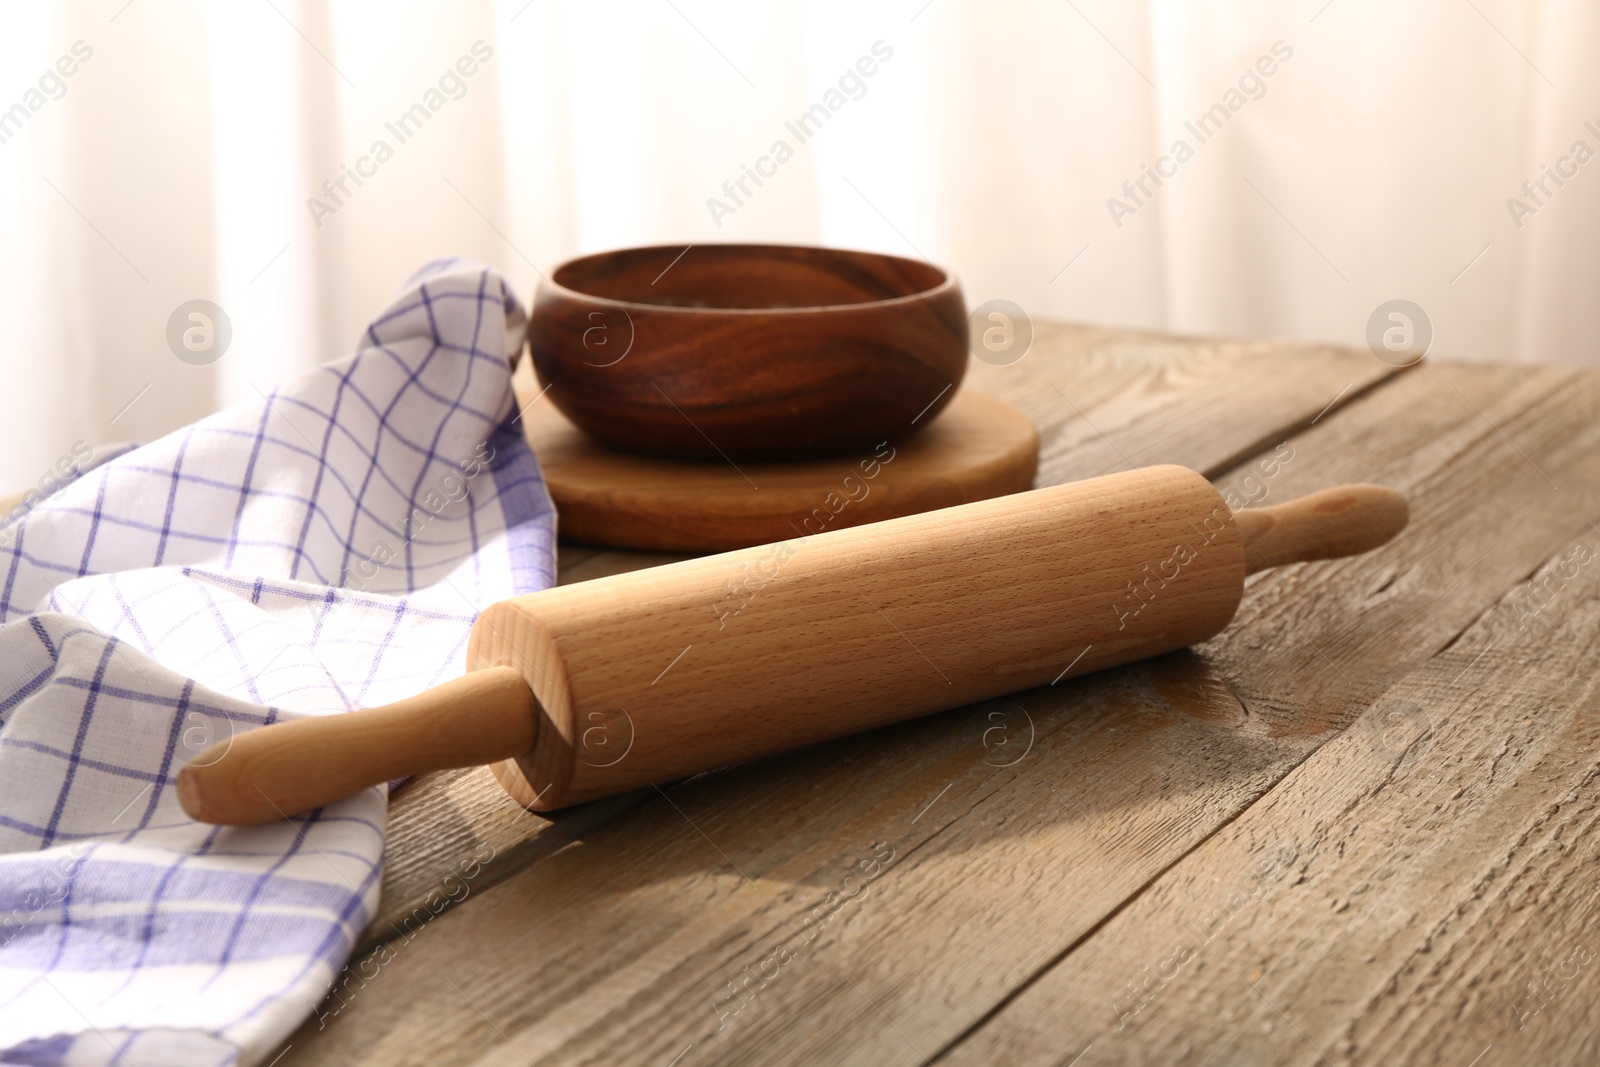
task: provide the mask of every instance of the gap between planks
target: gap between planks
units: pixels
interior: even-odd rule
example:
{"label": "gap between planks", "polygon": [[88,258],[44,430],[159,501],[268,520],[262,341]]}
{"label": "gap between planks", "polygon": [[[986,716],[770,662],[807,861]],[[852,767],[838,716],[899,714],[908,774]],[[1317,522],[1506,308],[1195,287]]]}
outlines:
{"label": "gap between planks", "polygon": [[[1130,463],[1176,462],[1212,475],[1233,467],[1250,448],[1283,440],[1293,428],[1333,415],[1399,373],[1398,369],[1346,349],[1256,341],[1198,340],[1040,322],[1033,351],[1020,363],[1004,369],[973,361],[966,384],[1000,396],[1028,410],[1042,432],[1041,484],[1126,469]],[[391,829],[380,905],[359,942],[357,951],[366,951],[452,907],[574,840],[543,816],[525,813],[506,797],[486,768],[427,775],[407,785],[391,803]],[[564,584],[686,557],[566,544],[560,546],[559,580]],[[585,833],[624,813],[633,803],[618,801],[586,818],[559,814]],[[1232,406],[1231,419],[1218,420],[1218,412]],[[461,880],[462,869],[477,871],[470,881]],[[1273,389],[1282,393],[1270,404],[1266,398]],[[472,868],[486,852],[492,859]]]}
{"label": "gap between planks", "polygon": [[[1572,541],[1556,549],[1449,644],[1382,694],[1352,727],[1312,753],[1273,789],[1190,852],[1005,1002],[932,1057],[938,1063],[1053,1063],[1064,1019],[1082,1027],[1070,1040],[1088,1040],[1102,1051],[1095,1062],[1196,1062],[1221,1050],[1273,1063],[1331,1055],[1332,1060],[1459,1064],[1495,1048],[1491,1063],[1592,1061],[1600,969],[1572,961],[1575,946],[1593,951],[1600,902],[1591,871],[1600,858],[1600,805],[1595,796],[1600,719],[1595,679],[1577,677],[1594,660],[1600,623],[1600,568],[1588,565],[1560,589],[1559,615],[1528,618],[1534,578],[1571,559]],[[1324,841],[1307,836],[1290,872],[1278,872],[1247,914],[1218,928],[1216,945],[1196,937],[1195,913],[1215,915],[1216,890],[1253,868],[1252,844],[1272,839],[1284,822],[1327,827]],[[1269,1013],[1255,1010],[1228,1027],[1219,987],[1249,1005],[1244,988],[1274,976],[1274,1010],[1296,1011],[1296,1029],[1264,1035],[1244,1025]],[[1137,998],[1122,985],[1181,944],[1200,943],[1194,960],[1228,980],[1201,979],[1188,964]],[[1379,709],[1424,708],[1424,717],[1374,759],[1369,747],[1386,729]],[[1590,498],[1578,540],[1595,549],[1600,507]],[[1378,939],[1392,911],[1434,905]],[[1118,991],[1134,1025],[1131,1031],[1110,1022]],[[1456,840],[1464,826],[1497,830],[1500,837]],[[1527,985],[1570,963],[1572,971],[1530,993]],[[1414,825],[1420,811],[1433,818],[1433,827]],[[1388,868],[1399,885],[1378,884]]]}
{"label": "gap between planks", "polygon": [[[517,877],[524,884],[511,894],[492,894],[444,921],[453,933],[443,944],[436,940],[412,949],[422,960],[400,970],[413,977],[386,979],[400,986],[387,995],[399,1004],[417,1004],[429,972],[453,952],[464,953],[493,969],[493,982],[488,974],[473,979],[498,1014],[495,1017],[513,1037],[531,1025],[536,1030],[570,1011],[581,999],[562,1007],[563,989],[592,989],[602,975],[636,974],[639,981],[668,983],[658,1009],[650,1009],[648,1018],[664,1022],[660,1030],[633,1016],[609,1019],[610,1026],[600,1026],[606,1012],[619,1010],[622,1002],[638,1003],[641,989],[606,1008],[603,1003],[585,1012],[600,1011],[592,1026],[567,1034],[568,1042],[554,1047],[556,1060],[571,1061],[572,1058],[631,1059],[645,1050],[628,1044],[659,1039],[666,1044],[677,1043],[666,1055],[680,1053],[683,1035],[664,1028],[678,1014],[668,1009],[687,995],[691,1004],[702,995],[707,977],[715,977],[729,960],[751,959],[750,953],[766,948],[765,935],[782,923],[778,913],[762,917],[772,903],[792,899],[794,891],[775,897],[759,893],[768,903],[743,897],[759,909],[756,915],[739,919],[746,910],[732,897],[751,889],[736,880],[726,891],[716,890],[710,907],[697,907],[686,930],[710,921],[715,944],[731,947],[707,948],[711,954],[675,962],[661,958],[647,966],[641,963],[665,937],[676,898],[651,892],[646,917],[612,911],[601,939],[587,938],[573,924],[582,925],[581,912],[565,913],[559,920],[551,913],[563,911],[562,898],[591,900],[597,887],[630,883],[623,870],[650,870],[650,862],[636,851],[648,839],[649,853],[674,856],[662,874],[676,869],[685,861],[673,851],[694,839],[683,830],[673,835],[671,813],[649,809],[638,811],[627,834],[620,827],[607,827],[587,847],[587,855],[564,853],[568,860],[558,870],[529,870]],[[961,732],[958,712],[720,777],[720,784],[695,790],[694,823],[735,857],[740,870],[753,871],[760,882],[801,878],[795,885],[826,885],[828,864],[818,866],[818,859],[841,848],[844,842],[872,837],[872,828],[884,826],[885,804],[903,805],[906,822],[941,785],[952,780],[935,766],[928,773],[895,780],[908,755],[918,753],[924,760],[942,751],[941,744]],[[1462,622],[1480,614],[1487,588],[1505,589],[1520,572],[1518,559],[1530,556],[1540,540],[1551,537],[1554,526],[1538,522],[1522,522],[1512,537],[1515,559],[1480,559],[1481,577],[1446,598],[1447,617],[1438,619],[1433,609],[1417,613],[1417,604],[1432,604],[1431,590],[1417,588],[1419,569],[1429,565],[1429,552],[1413,544],[1395,558],[1376,557],[1293,568],[1272,581],[1287,585],[1303,584],[1312,577],[1327,593],[1351,601],[1324,616],[1301,619],[1303,633],[1287,633],[1265,608],[1250,612],[1240,628],[1203,651],[1225,670],[1264,660],[1252,647],[1280,637],[1285,646],[1267,655],[1283,658],[1268,664],[1281,680],[1266,686],[1267,693],[1308,667],[1326,671],[1298,637],[1339,650],[1335,640],[1356,641],[1354,652],[1389,656],[1389,677],[1360,689],[1353,696],[1371,698],[1401,673],[1448,641]],[[1387,397],[1382,390],[1352,412],[1356,422],[1313,431],[1323,435],[1326,453],[1312,470],[1304,464],[1285,473],[1272,490],[1286,496],[1348,477],[1350,469],[1390,471],[1396,476],[1374,478],[1413,486],[1426,506],[1419,508],[1419,530],[1457,529],[1463,488],[1516,481],[1523,476],[1504,455],[1484,449],[1489,432],[1454,410],[1441,411],[1426,386],[1412,388],[1402,381],[1401,396]],[[1099,696],[1104,705],[1099,715],[1078,725],[1036,703],[1035,708],[1066,742],[1071,725],[1083,726],[1068,745],[1052,747],[1050,737],[1043,737],[1040,758],[1080,775],[1097,769],[1079,765],[1072,758],[1075,750],[1100,746],[1103,755],[1135,755],[1146,773],[1211,737],[1214,746],[1217,734],[1199,732],[1170,710],[1160,711],[1149,703],[1148,674],[1140,675],[1141,667],[1084,680],[1073,692]],[[1247,807],[1304,759],[1304,753],[1343,725],[1338,717],[1361,700],[1351,700],[1352,693],[1329,692],[1327,686],[1306,686],[1306,705],[1276,709],[1251,685],[1271,680],[1252,677],[1252,670],[1228,671],[1255,713],[1247,725],[1248,730],[1293,726],[1298,732],[1271,746],[1235,747],[1230,759],[1244,765],[1250,780],[1239,783],[1215,815],[1220,821],[1242,806]],[[964,872],[929,869],[949,862],[952,838],[961,838],[955,849],[977,849],[991,836],[960,816],[982,812],[990,800],[974,800],[971,786],[979,786],[987,799],[997,795],[996,785],[1014,797],[1038,786],[1046,764],[1031,767],[1031,780],[1019,782],[1020,771],[1009,776],[981,774],[951,792],[922,821],[938,824],[922,838],[920,848],[909,833],[903,839],[907,863],[895,868],[894,882],[884,883],[883,892],[901,892],[908,881],[934,896],[968,893],[974,874],[981,885],[984,869]],[[875,985],[863,971],[856,974],[877,1006],[908,1026],[924,1049],[940,1047],[918,1028],[949,1029],[949,988],[937,984],[948,977],[924,961],[909,972],[902,971],[888,994],[882,988],[882,973]],[[827,835],[807,846],[792,830],[788,834],[764,824],[757,833],[742,824],[753,812],[776,818],[771,806],[802,780],[821,784],[830,776],[847,795],[829,800],[836,810]],[[1014,961],[1015,956],[1035,952],[1037,936],[1008,945],[1004,956],[994,957],[996,946],[975,945],[971,939],[977,927],[969,908],[982,905],[967,898],[966,913],[939,916],[949,922],[946,951],[962,954],[963,949],[989,959],[993,979],[981,990],[969,982],[960,987],[968,1002],[981,1002],[991,987],[1000,995],[1026,977],[1028,961]],[[1489,409],[1510,425],[1526,419],[1566,383],[1549,376],[1490,370],[1449,370],[1450,374],[1491,387],[1497,401]],[[391,1009],[380,1001],[369,1013],[358,1010],[352,1021],[366,1015],[368,1020],[329,1038],[323,1053],[354,1055],[375,1040],[395,1054],[401,1046],[383,1040]],[[1101,810],[1102,820],[1117,813],[1117,789],[1130,793],[1128,776],[1113,765],[1101,766],[1099,780],[1085,778],[1083,802]],[[840,1018],[833,1032],[858,1044],[834,1045],[830,1051],[876,1061],[897,1061],[905,1052],[890,1034],[885,1045],[846,1026]],[[449,1022],[449,1015],[418,1020],[395,1039],[431,1043],[436,1028],[454,1032],[455,1038],[439,1039],[466,1043],[455,1050],[463,1057],[488,1050]],[[1166,863],[1149,863],[1141,879],[1137,870],[1120,885],[1105,886],[1099,893],[1105,903],[1074,894],[1073,915],[1113,907]],[[1148,830],[1118,833],[1114,824],[1111,841],[1087,841],[1076,847],[1092,867],[1106,867],[1105,857],[1139,847]],[[1180,789],[1176,796],[1161,797],[1161,781],[1131,781],[1132,793],[1156,787],[1152,808],[1150,797],[1140,797],[1154,817],[1170,819],[1174,812],[1187,813],[1196,807],[1191,795]],[[855,959],[843,940],[852,928],[865,924],[868,929],[899,916],[868,912],[853,914],[829,943],[835,952],[829,957],[835,966],[843,959]],[[532,937],[540,945],[540,973],[545,976],[531,986],[520,976],[517,945]],[[1037,828],[1046,839],[1032,851],[1047,862],[1055,859],[1054,845],[1069,853],[1061,827],[1045,822]],[[794,978],[796,994],[815,1007],[831,1003],[832,996],[803,975]],[[840,987],[848,1018],[860,1015],[863,1024],[873,1023],[875,1012],[864,1011],[854,999],[857,991]],[[1368,599],[1362,589],[1389,588],[1386,600],[1363,604],[1364,619],[1349,620],[1349,607]],[[756,1044],[739,1046],[747,1053],[758,1047],[773,1051],[761,1041],[772,1036],[759,1020],[745,1039]],[[1498,532],[1473,525],[1463,527],[1468,538],[1480,546],[1498,537]],[[879,952],[856,960],[867,972],[896,963]],[[690,865],[690,884],[716,885],[716,875]],[[856,767],[839,766],[840,752],[862,752],[869,764]],[[473,949],[473,941],[501,944],[496,959]],[[761,856],[800,846],[802,851],[790,860],[762,859]],[[1349,448],[1350,441],[1372,441],[1379,449],[1358,455]],[[933,834],[938,834],[944,852],[939,856],[926,856]],[[1554,433],[1578,440],[1588,431],[1557,427]],[[1049,694],[1056,710],[1082,701]],[[1423,444],[1441,439],[1444,455],[1432,454]],[[1461,455],[1473,459],[1473,472],[1464,472],[1456,461]],[[1208,827],[1200,825],[1189,833],[1189,840],[1208,837]],[[584,945],[579,955],[562,943],[577,937]],[[1546,451],[1562,452],[1563,442],[1535,452],[1543,459]],[[1397,638],[1409,635],[1408,648],[1392,648]],[[1204,776],[1191,783],[1179,781],[1179,786],[1208,784]],[[1405,577],[1384,578],[1398,566]],[[541,904],[532,912],[525,906],[535,897]],[[1183,849],[1185,838],[1172,839],[1172,846]],[[1582,448],[1594,449],[1592,440],[1580,439]],[[1172,771],[1161,771],[1160,780],[1172,780]],[[929,1017],[928,1004],[944,1009]],[[1154,716],[1162,731],[1150,733]],[[862,797],[869,789],[877,800],[869,802]],[[917,1021],[906,1018],[905,1012],[921,1013]],[[1313,442],[1302,439],[1297,446],[1310,449]],[[694,1012],[704,1015],[704,1004],[693,1005]]]}

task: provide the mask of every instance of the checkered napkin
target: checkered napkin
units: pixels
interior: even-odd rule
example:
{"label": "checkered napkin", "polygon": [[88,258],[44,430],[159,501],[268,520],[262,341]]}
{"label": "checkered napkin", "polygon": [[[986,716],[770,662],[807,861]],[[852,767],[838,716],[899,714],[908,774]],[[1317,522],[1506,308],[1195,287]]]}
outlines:
{"label": "checkered napkin", "polygon": [[187,757],[264,723],[391,702],[461,674],[474,615],[495,600],[553,585],[555,516],[533,455],[520,434],[507,365],[524,338],[525,314],[500,275],[480,267],[449,260],[427,266],[367,332],[361,351],[296,383],[98,464],[0,532],[0,1063],[29,1064],[252,1064],[273,1054],[331,985],[377,902],[387,791],[377,787],[308,815],[257,828],[220,829],[188,821],[176,801],[175,775]]}

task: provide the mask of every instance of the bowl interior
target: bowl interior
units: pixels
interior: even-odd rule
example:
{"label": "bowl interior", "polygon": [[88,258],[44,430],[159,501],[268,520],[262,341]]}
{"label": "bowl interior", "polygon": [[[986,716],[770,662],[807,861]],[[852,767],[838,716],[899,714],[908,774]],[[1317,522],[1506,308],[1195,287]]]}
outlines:
{"label": "bowl interior", "polygon": [[810,247],[753,244],[674,246],[627,249],[583,257],[565,264],[552,275],[556,284],[589,296],[653,306],[759,311],[773,309],[819,308],[861,304],[912,297],[946,284],[945,272],[924,262],[881,254]]}

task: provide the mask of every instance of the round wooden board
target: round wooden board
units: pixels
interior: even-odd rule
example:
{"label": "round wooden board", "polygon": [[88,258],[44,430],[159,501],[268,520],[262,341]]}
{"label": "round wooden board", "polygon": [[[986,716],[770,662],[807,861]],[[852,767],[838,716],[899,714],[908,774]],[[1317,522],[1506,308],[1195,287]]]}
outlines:
{"label": "round wooden board", "polygon": [[862,455],[799,463],[705,463],[634,455],[606,448],[579,430],[546,401],[534,403],[523,416],[526,435],[537,456],[559,515],[559,532],[564,539],[626,548],[683,551],[719,551],[773,542],[1023,491],[1031,487],[1038,464],[1038,435],[1027,416],[1007,402],[963,389],[928,427],[905,440]]}

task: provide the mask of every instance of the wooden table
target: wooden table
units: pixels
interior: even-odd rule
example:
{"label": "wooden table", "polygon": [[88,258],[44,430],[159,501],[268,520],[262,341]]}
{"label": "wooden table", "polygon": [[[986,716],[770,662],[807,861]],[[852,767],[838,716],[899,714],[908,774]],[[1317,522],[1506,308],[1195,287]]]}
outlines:
{"label": "wooden table", "polygon": [[[1009,368],[975,364],[969,383],[1024,407],[1042,433],[1041,485],[1168,461],[1188,465],[1247,496],[1275,503],[1342,481],[1380,481],[1411,496],[1411,528],[1370,556],[1286,568],[1252,578],[1232,628],[1188,652],[543,818],[519,810],[482,770],[429,776],[395,797],[383,905],[339,990],[300,1031],[280,1065],[303,1064],[1061,1064],[1507,1064],[1600,1062],[1596,647],[1600,573],[1600,374],[1572,369],[1439,364],[1399,371],[1362,352],[1275,342],[1228,342],[1041,324],[1032,352]],[[666,558],[564,545],[561,581],[578,582]]]}

